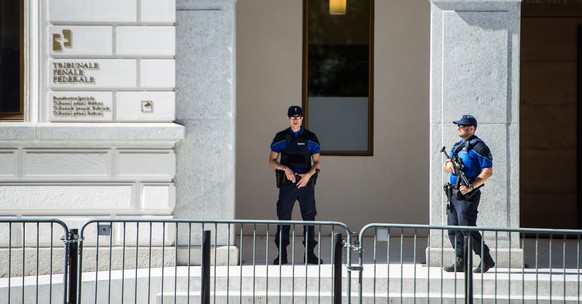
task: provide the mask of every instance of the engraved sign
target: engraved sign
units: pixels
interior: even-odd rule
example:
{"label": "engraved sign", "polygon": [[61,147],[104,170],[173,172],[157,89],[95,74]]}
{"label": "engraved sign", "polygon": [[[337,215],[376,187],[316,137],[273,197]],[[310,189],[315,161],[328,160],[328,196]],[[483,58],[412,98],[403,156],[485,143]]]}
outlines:
{"label": "engraved sign", "polygon": [[50,89],[69,88],[83,89],[104,88],[137,88],[137,61],[133,59],[52,59],[49,63],[49,85]]}
{"label": "engraved sign", "polygon": [[96,56],[108,56],[113,55],[113,26],[49,26],[48,30],[49,40],[49,44],[47,48],[51,57],[56,58],[62,58],[74,56],[77,58],[90,58]]}
{"label": "engraved sign", "polygon": [[72,31],[69,29],[63,29],[61,34],[53,34],[53,51],[56,52],[62,52],[64,47],[65,48],[71,48],[72,46]]}
{"label": "engraved sign", "polygon": [[147,113],[152,113],[153,111],[153,101],[151,100],[142,100],[141,102],[141,106],[142,112]]}
{"label": "engraved sign", "polygon": [[51,92],[49,95],[49,117],[50,121],[112,121],[112,92]]}
{"label": "engraved sign", "polygon": [[52,62],[52,78],[54,84],[64,84],[62,83],[71,84],[80,83],[91,84],[95,84],[95,77],[89,76],[87,72],[91,70],[99,70],[99,63],[95,62]]}

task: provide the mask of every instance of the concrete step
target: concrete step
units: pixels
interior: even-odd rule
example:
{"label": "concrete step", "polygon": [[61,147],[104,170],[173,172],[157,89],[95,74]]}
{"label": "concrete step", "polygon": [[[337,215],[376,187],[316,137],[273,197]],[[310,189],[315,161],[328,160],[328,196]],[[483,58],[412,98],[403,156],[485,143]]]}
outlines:
{"label": "concrete step", "polygon": [[[210,302],[219,304],[238,303],[255,303],[259,304],[274,303],[288,304],[303,303],[334,303],[333,295],[331,293],[321,292],[296,293],[286,292],[277,293],[273,292],[267,293],[254,293],[246,291],[241,293],[211,292],[210,297]],[[402,304],[435,303],[454,304],[465,303],[464,295],[446,294],[406,293],[402,294],[398,293],[375,293],[377,294],[364,293],[361,299],[361,304],[386,303]],[[477,295],[473,297],[473,303],[493,304],[518,303],[532,304],[555,303],[557,302],[570,304],[579,303],[581,299],[577,297],[570,297],[562,298],[552,297],[518,296],[483,296]],[[188,293],[180,292],[178,293],[163,293],[157,295],[156,300],[156,304],[176,304],[201,303],[200,292],[194,292]],[[357,293],[351,293],[351,303],[360,303]],[[348,303],[348,295],[343,292],[342,299],[342,303]]]}
{"label": "concrete step", "polygon": [[[312,294],[331,295],[333,288],[332,265],[310,266],[298,265],[294,266],[267,266],[217,267],[211,269],[211,292],[221,296],[227,293],[239,297],[254,293],[270,298],[272,294],[290,294],[299,295]],[[562,302],[572,299],[578,300],[582,299],[582,274],[578,269],[560,273],[538,270],[538,272],[531,270],[495,268],[484,274],[474,274],[473,292],[476,298],[491,299],[499,298],[538,299],[545,299]],[[388,295],[400,298],[400,294],[405,295],[417,294],[419,298],[462,298],[464,294],[464,273],[445,273],[440,268],[409,265],[390,265],[390,267],[372,267],[367,265],[362,274],[362,290],[365,299],[374,294],[384,298]],[[176,292],[188,290],[188,280],[191,293],[200,291],[199,268],[192,267],[190,279],[178,272]],[[351,272],[351,294],[356,296],[359,288],[359,272]],[[343,269],[342,288],[344,292],[348,290],[348,272]]]}

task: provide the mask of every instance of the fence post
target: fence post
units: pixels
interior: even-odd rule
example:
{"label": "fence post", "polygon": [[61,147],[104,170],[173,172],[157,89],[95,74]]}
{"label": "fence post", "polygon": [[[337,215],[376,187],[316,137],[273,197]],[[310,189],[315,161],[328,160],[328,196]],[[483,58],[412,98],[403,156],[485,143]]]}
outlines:
{"label": "fence post", "polygon": [[469,304],[473,304],[473,275],[472,268],[473,264],[472,243],[471,230],[468,236],[464,236],[464,248],[465,270],[464,268],[465,276],[465,303]]}
{"label": "fence post", "polygon": [[333,289],[334,297],[334,304],[342,304],[342,261],[343,255],[342,257],[343,239],[341,233],[334,233],[334,256],[333,260],[334,270],[334,291]]}
{"label": "fence post", "polygon": [[211,233],[208,229],[203,232],[202,262],[201,272],[201,280],[202,278],[201,287],[201,304],[210,304],[210,243]]}
{"label": "fence post", "polygon": [[68,255],[67,259],[69,271],[68,272],[68,299],[67,303],[72,304],[77,304],[78,272],[78,242],[79,238],[78,229],[70,229],[69,234],[67,237]]}

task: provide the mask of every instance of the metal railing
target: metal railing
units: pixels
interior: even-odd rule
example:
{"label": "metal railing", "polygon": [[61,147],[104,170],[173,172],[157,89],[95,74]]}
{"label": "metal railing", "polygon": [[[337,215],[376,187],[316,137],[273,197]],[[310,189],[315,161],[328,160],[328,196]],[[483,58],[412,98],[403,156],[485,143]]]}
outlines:
{"label": "metal railing", "polygon": [[[359,303],[371,303],[382,302],[389,298],[391,303],[474,303],[558,303],[582,303],[581,241],[582,230],[557,230],[547,229],[462,227],[391,224],[369,224],[360,231],[358,240],[360,251],[358,266],[363,269],[359,277],[358,291]],[[463,273],[463,269],[451,273],[443,271],[442,267],[455,263],[455,255],[449,244],[448,230],[453,231],[479,231],[483,236],[483,243],[488,245],[496,265],[486,273]],[[465,256],[465,261],[471,261],[472,256]],[[479,257],[475,255],[475,262],[480,261]],[[478,267],[468,265],[469,269]]]}
{"label": "metal railing", "polygon": [[[0,303],[326,303],[582,303],[582,231],[574,230],[487,228],[392,224],[368,224],[356,235],[343,223],[327,222],[232,220],[228,221],[127,219],[103,219],[87,221],[80,229],[69,229],[62,221],[49,219],[0,219]],[[487,273],[445,272],[441,267],[453,264],[455,255],[447,240],[449,231],[481,232],[496,264]],[[290,225],[290,240],[288,265],[274,265],[273,261],[280,253],[274,242],[278,225]],[[309,255],[302,243],[305,225],[311,227],[318,244],[315,254],[324,261],[310,266],[303,261]],[[467,261],[467,270],[476,267]],[[481,259],[475,256],[475,264]]]}
{"label": "metal railing", "polygon": [[68,247],[65,239],[69,232],[66,224],[56,219],[14,219],[0,218],[0,281],[0,303],[64,303],[67,298],[68,276]]}
{"label": "metal railing", "polygon": [[[118,219],[114,220],[95,220],[87,222],[81,229],[80,236],[82,242],[80,247],[78,297],[79,303],[223,303],[256,302],[281,302],[283,298],[290,297],[292,302],[305,303],[334,302],[333,288],[338,288],[334,281],[337,268],[330,264],[337,255],[331,236],[338,233],[346,236],[349,245],[352,233],[346,225],[338,222],[298,221],[261,221],[151,220]],[[278,225],[290,225],[289,261],[287,265],[273,265],[273,260],[280,252],[273,242]],[[304,262],[309,252],[302,244],[304,226],[313,227],[317,243],[316,255],[325,261],[312,266]],[[208,232],[210,236],[210,256],[204,256],[204,236]],[[204,264],[209,265],[208,260],[211,266],[205,270]],[[209,276],[210,282],[203,280]],[[346,261],[350,261],[349,252]]]}

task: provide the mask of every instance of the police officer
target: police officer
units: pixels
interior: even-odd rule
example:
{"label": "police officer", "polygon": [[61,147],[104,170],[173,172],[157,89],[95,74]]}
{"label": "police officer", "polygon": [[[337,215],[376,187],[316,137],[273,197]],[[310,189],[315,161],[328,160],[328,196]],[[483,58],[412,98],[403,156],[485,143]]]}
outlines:
{"label": "police officer", "polygon": [[[301,214],[304,221],[314,221],[317,213],[315,203],[314,183],[320,168],[320,146],[316,135],[302,127],[303,111],[300,106],[291,106],[288,110],[288,120],[290,127],[276,134],[271,144],[271,151],[269,159],[269,165],[276,170],[281,178],[279,186],[279,195],[277,203],[277,215],[279,220],[291,220],[294,203],[299,200]],[[289,225],[278,225],[275,242],[281,254],[272,262],[276,264],[288,264],[286,248],[289,244]],[[313,226],[304,226],[304,246],[307,242],[307,263],[313,264],[324,263],[314,254],[314,249],[317,244],[315,238]]]}
{"label": "police officer", "polygon": [[[481,194],[480,188],[493,174],[492,156],[489,147],[475,135],[477,124],[476,118],[471,115],[464,115],[458,120],[453,122],[457,128],[457,132],[461,140],[456,143],[451,150],[450,157],[454,159],[457,157],[465,167],[462,169],[471,185],[464,185],[460,183],[458,189],[452,189],[447,208],[447,219],[448,225],[463,226],[476,226],[478,210]],[[495,265],[488,248],[482,241],[482,235],[477,231],[469,231],[449,230],[449,238],[452,245],[455,249],[456,261],[453,265],[444,268],[446,272],[464,271],[463,253],[464,249],[464,236],[472,236],[472,250],[481,257],[480,264],[472,271],[476,273],[486,272]],[[449,186],[455,185],[458,177],[455,173],[451,158],[447,159],[444,165],[444,171],[450,173]]]}

